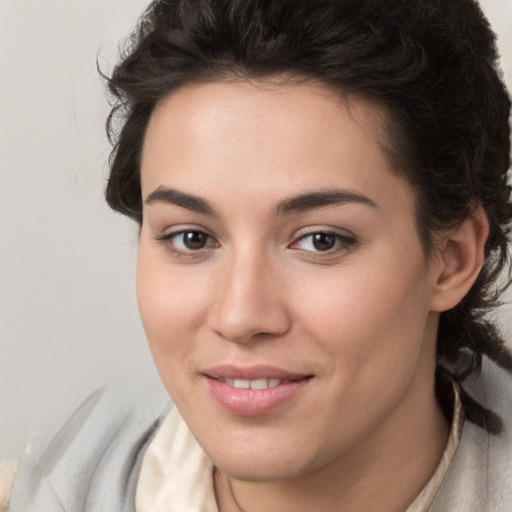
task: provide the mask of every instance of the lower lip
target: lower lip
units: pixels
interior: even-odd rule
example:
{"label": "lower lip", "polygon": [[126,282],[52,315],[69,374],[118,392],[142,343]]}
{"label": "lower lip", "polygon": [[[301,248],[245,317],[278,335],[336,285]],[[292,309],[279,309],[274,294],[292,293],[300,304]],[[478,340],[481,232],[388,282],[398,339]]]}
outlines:
{"label": "lower lip", "polygon": [[223,382],[212,378],[206,377],[206,383],[208,390],[215,400],[226,410],[234,415],[251,417],[263,415],[277,408],[287,402],[303,389],[305,385],[309,382],[310,378],[296,380],[273,387],[262,389],[241,389],[230,386]]}

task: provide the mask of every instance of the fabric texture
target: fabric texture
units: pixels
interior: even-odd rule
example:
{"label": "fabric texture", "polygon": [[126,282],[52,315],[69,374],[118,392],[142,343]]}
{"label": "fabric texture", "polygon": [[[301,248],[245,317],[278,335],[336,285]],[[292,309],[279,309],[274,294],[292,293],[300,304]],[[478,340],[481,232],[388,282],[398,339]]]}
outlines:
{"label": "fabric texture", "polygon": [[213,472],[213,464],[206,455],[193,436],[176,408],[173,408],[150,444],[144,456],[136,491],[136,512],[218,512],[214,493]]}
{"label": "fabric texture", "polygon": [[[155,377],[148,380],[137,380],[103,388],[92,395],[62,427],[51,429],[36,436],[30,454],[23,457],[15,482],[11,498],[10,512],[135,512],[135,500],[144,497],[136,488],[145,452],[169,414],[171,403],[163,387]],[[498,435],[489,434],[485,429],[467,421],[464,425],[459,444],[448,470],[428,511],[435,512],[512,512],[512,376],[486,362],[481,377],[463,384],[468,393],[485,406],[500,415],[504,422],[503,431]],[[211,462],[203,458],[204,463],[195,478],[200,486],[211,489]],[[193,488],[192,503],[199,508],[184,508],[179,511],[212,512],[211,501],[202,502],[201,493]],[[199,450],[189,452],[190,445],[180,451],[185,463],[194,466],[194,457],[204,457]],[[174,499],[171,493],[161,495],[164,501]],[[171,444],[168,448],[179,452],[180,446]],[[185,436],[183,431],[177,436]]]}
{"label": "fabric texture", "polygon": [[135,490],[142,458],[147,445],[170,410],[171,404],[168,396],[156,376],[139,378],[102,388],[91,395],[61,428],[52,428],[34,437],[30,454],[23,457],[15,480],[8,512],[135,512]]}
{"label": "fabric texture", "polygon": [[464,389],[481,404],[499,415],[504,423],[502,432],[498,435],[492,435],[486,430],[468,421],[465,422],[460,442],[448,472],[443,481],[429,512],[508,512],[512,511],[512,376],[485,360],[481,377],[464,381]]}
{"label": "fabric texture", "polygon": [[5,512],[8,510],[10,497],[16,474],[21,463],[21,459],[17,458],[14,458],[0,463],[0,512]]}

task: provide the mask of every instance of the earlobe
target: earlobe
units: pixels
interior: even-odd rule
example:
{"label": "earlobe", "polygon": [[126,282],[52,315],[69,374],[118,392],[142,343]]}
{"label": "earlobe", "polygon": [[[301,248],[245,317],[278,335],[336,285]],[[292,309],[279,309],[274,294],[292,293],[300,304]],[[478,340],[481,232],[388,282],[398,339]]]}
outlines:
{"label": "earlobe", "polygon": [[481,269],[484,258],[484,249],[489,231],[489,224],[482,207],[479,207],[455,229],[448,232],[443,236],[433,275],[433,291],[431,299],[431,311],[440,312],[448,310],[456,306],[468,292],[475,281]]}

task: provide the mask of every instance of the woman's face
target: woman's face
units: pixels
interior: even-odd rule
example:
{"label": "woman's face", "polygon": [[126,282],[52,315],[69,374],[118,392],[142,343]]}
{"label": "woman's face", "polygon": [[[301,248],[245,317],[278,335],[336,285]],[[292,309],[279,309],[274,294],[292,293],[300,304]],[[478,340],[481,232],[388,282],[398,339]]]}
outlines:
{"label": "woman's face", "polygon": [[354,98],[343,101],[322,86],[236,83],[213,83],[189,86],[172,94],[156,108],[146,132],[141,167],[144,206],[138,265],[137,288],[141,317],[162,381],[200,444],[218,467],[232,477],[249,480],[267,480],[299,476],[370,454],[385,443],[390,453],[422,415],[422,405],[432,399],[437,315],[430,313],[433,283],[415,225],[415,197],[409,184],[393,173],[382,145],[382,114],[375,105]]}

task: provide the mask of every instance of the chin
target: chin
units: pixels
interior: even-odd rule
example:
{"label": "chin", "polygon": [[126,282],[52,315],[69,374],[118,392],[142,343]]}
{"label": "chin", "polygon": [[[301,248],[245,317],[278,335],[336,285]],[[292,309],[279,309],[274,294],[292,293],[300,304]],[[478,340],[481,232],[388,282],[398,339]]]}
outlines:
{"label": "chin", "polygon": [[247,456],[246,461],[238,460],[221,461],[222,463],[216,466],[226,475],[231,478],[242,481],[252,482],[275,481],[292,479],[307,471],[298,469],[296,463],[290,461],[276,460],[260,460]]}
{"label": "chin", "polygon": [[220,469],[225,475],[238,480],[247,481],[272,481],[292,479],[320,468],[321,464],[314,460],[314,454],[305,453],[304,449],[297,448],[304,443],[277,441],[269,444],[268,439],[264,446],[259,446],[231,442],[227,447],[221,443],[217,445],[211,454],[207,446],[205,451],[209,455],[216,467]]}

